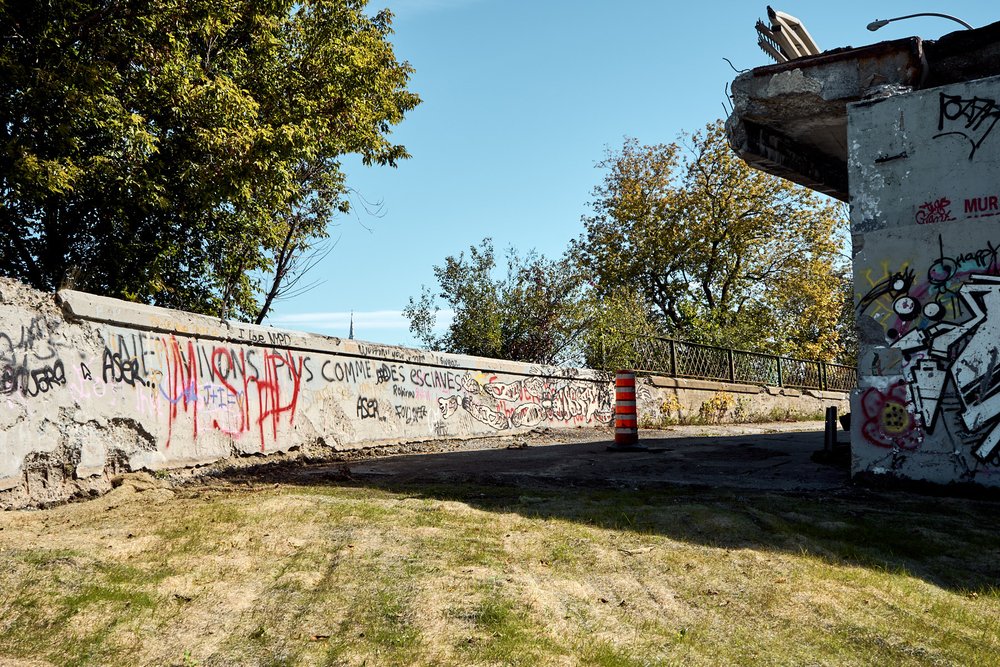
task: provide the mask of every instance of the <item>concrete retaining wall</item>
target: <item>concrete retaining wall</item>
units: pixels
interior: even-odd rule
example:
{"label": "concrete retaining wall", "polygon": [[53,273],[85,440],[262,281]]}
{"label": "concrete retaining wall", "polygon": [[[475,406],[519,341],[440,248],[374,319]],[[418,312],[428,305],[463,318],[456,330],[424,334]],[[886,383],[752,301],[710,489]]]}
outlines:
{"label": "concrete retaining wall", "polygon": [[859,388],[852,398],[853,472],[860,475],[893,476],[942,484],[961,482],[1000,487],[1000,202],[1000,76],[855,104],[849,108],[848,138],[855,284],[860,339]]}
{"label": "concrete retaining wall", "polygon": [[835,406],[841,415],[849,411],[849,394],[845,392],[827,391],[654,376],[645,379],[639,389],[638,396],[640,426],[650,427],[663,426],[679,423],[737,423],[809,419],[822,420],[826,407]]}
{"label": "concrete retaining wall", "polygon": [[[315,453],[441,438],[464,438],[526,431],[538,427],[564,428],[609,425],[613,415],[613,391],[608,376],[593,371],[556,368],[402,348],[235,323],[70,291],[59,292],[58,298],[33,291],[13,281],[0,279],[0,505],[7,508],[64,499],[74,494],[105,491],[116,474],[140,469],[157,470],[203,464],[231,457],[308,450]],[[665,405],[689,412],[718,396],[709,420],[728,420],[771,409],[771,403],[737,403],[725,398],[740,390],[723,385],[654,379],[644,381],[639,390],[640,414],[659,415]],[[744,395],[757,401],[772,394],[758,386]],[[811,403],[792,412],[812,413]],[[803,398],[786,394],[782,400]]]}
{"label": "concrete retaining wall", "polygon": [[7,506],[59,498],[78,488],[101,488],[108,476],[124,470],[160,469],[201,464],[233,456],[281,452],[305,446],[338,449],[439,438],[479,436],[534,428],[608,424],[613,414],[612,395],[606,378],[587,372],[428,352],[241,324],[68,291],[59,293],[62,313],[50,297],[3,280],[0,325],[3,410],[0,419],[0,484]]}

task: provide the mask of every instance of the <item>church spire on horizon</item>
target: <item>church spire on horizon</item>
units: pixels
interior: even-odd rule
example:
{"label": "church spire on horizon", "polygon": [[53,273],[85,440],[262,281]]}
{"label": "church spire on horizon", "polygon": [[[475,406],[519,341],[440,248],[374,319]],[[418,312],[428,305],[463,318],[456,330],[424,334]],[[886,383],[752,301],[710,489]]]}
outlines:
{"label": "church spire on horizon", "polygon": [[349,339],[353,340],[354,338],[354,328],[353,315],[353,311],[351,311],[350,322],[349,335]]}

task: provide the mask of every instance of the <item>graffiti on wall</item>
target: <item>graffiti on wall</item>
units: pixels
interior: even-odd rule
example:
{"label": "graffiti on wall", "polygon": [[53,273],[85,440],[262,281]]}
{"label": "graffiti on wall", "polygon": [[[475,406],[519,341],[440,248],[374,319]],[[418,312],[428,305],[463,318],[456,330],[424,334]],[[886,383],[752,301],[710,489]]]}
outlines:
{"label": "graffiti on wall", "polygon": [[865,390],[861,397],[862,433],[869,443],[885,448],[899,448],[905,450],[913,450],[919,447],[923,439],[923,431],[916,417],[911,411],[905,382],[895,382],[887,392],[875,387]]}
{"label": "graffiti on wall", "polygon": [[870,271],[867,276],[871,288],[859,298],[858,313],[868,312],[883,324],[890,339],[895,339],[914,327],[926,327],[929,323],[949,319],[963,319],[965,299],[960,296],[960,289],[975,275],[1000,275],[1000,245],[987,241],[984,246],[960,253],[946,253],[943,236],[938,235],[938,257],[918,276],[915,268],[907,266],[896,272],[885,272],[880,279],[873,279]]}
{"label": "graffiti on wall", "polygon": [[57,404],[94,409],[100,416],[124,415],[141,419],[164,452],[171,450],[184,457],[203,438],[214,437],[211,447],[217,446],[220,435],[247,449],[267,450],[295,440],[294,430],[316,428],[316,410],[330,410],[353,421],[351,438],[444,437],[451,433],[532,428],[544,424],[572,426],[610,422],[613,412],[609,383],[580,379],[575,371],[549,371],[547,377],[515,376],[462,369],[452,360],[371,345],[369,350],[387,353],[382,359],[288,349],[287,334],[253,335],[254,343],[206,339],[193,336],[109,327],[97,329],[98,336],[72,344],[55,330],[64,323],[61,318],[38,318],[0,334],[0,398],[18,403],[21,414],[30,413],[30,401],[58,389]]}
{"label": "graffiti on wall", "polygon": [[183,415],[189,415],[192,437],[198,438],[200,428],[208,427],[235,438],[252,433],[259,439],[261,450],[277,439],[280,425],[294,421],[303,382],[313,376],[304,356],[269,348],[235,346],[167,336],[134,336],[130,344],[121,335],[109,342],[101,361],[101,377],[106,384],[126,384],[133,388],[151,390],[157,406],[165,407],[167,430],[165,447],[169,448],[177,425]]}
{"label": "graffiti on wall", "polygon": [[877,280],[858,302],[859,312],[872,311],[885,327],[886,347],[900,356],[902,379],[885,391],[871,387],[862,394],[863,434],[872,445],[910,450],[919,448],[925,433],[937,433],[941,428],[962,444],[981,462],[1000,463],[1000,282],[997,247],[991,243],[968,252],[947,254],[939,236],[939,255],[918,278],[917,270],[909,266]]}
{"label": "graffiti on wall", "polygon": [[940,93],[938,119],[938,133],[933,136],[934,139],[949,136],[956,136],[966,139],[971,145],[969,157],[971,161],[1000,118],[1000,108],[994,100],[980,97],[964,98],[959,95]]}
{"label": "graffiti on wall", "polygon": [[915,215],[915,222],[918,224],[931,224],[956,220],[951,213],[951,200],[946,197],[941,197],[935,200],[926,202],[920,205]]}
{"label": "graffiti on wall", "polygon": [[57,387],[65,385],[67,381],[65,364],[60,355],[66,343],[56,334],[61,321],[40,315],[31,319],[28,324],[22,324],[14,331],[0,331],[0,394],[21,400],[30,399],[46,393]]}
{"label": "graffiti on wall", "polygon": [[495,376],[478,379],[469,374],[463,379],[462,386],[466,394],[438,399],[439,409],[444,420],[452,417],[460,408],[480,422],[496,430],[500,430],[535,427],[543,422],[552,422],[578,425],[610,422],[613,414],[611,391],[607,385],[572,379],[532,377],[511,382],[502,382]]}
{"label": "graffiti on wall", "polygon": [[[934,224],[955,221],[959,219],[970,220],[1000,216],[1000,194],[986,192],[982,194],[961,198],[961,204],[952,206],[952,200],[947,196],[943,196],[924,202],[917,207],[914,214],[914,223],[921,225]],[[855,232],[868,231],[856,226]]]}

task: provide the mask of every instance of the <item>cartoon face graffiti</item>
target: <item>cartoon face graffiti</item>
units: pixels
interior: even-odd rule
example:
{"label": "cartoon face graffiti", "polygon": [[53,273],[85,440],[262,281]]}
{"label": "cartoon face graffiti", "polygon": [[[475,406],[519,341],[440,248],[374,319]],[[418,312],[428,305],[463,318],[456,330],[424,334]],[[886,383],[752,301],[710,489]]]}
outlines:
{"label": "cartoon face graffiti", "polygon": [[440,411],[441,411],[443,419],[447,419],[453,415],[458,410],[460,403],[459,397],[455,396],[451,396],[446,398],[442,397],[437,399]]}
{"label": "cartoon face graffiti", "polygon": [[[952,394],[957,400],[956,412],[965,431],[963,438],[972,445],[974,456],[982,461],[994,460],[1000,453],[1000,277],[980,274],[969,275],[956,291],[956,312],[969,314],[963,321],[946,321],[941,303],[931,301],[921,308],[917,297],[893,292],[898,285],[909,289],[912,282],[902,274],[896,274],[895,278],[878,288],[879,295],[893,294],[893,309],[902,321],[914,320],[918,313],[923,313],[925,320],[901,335],[891,329],[896,338],[890,346],[903,354],[905,381],[895,384],[887,395],[870,388],[861,398],[864,417],[863,433],[869,442],[878,446],[912,449],[920,444],[922,429],[934,432],[946,397]],[[945,270],[943,265],[931,271]]]}

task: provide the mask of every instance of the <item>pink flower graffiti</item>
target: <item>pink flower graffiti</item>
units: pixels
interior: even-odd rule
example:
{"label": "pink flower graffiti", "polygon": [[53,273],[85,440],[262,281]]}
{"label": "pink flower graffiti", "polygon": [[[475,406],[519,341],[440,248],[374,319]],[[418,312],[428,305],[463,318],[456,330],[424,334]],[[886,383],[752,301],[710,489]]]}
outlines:
{"label": "pink flower graffiti", "polygon": [[906,384],[901,381],[896,383],[886,392],[876,388],[870,388],[863,393],[861,400],[863,418],[862,433],[868,442],[878,447],[911,450],[917,449],[923,441],[923,430],[916,417],[907,405]]}

